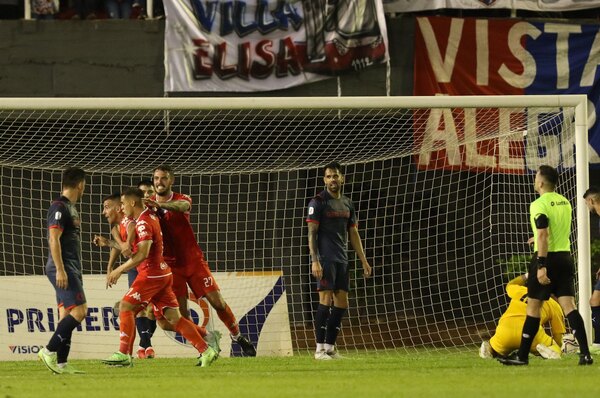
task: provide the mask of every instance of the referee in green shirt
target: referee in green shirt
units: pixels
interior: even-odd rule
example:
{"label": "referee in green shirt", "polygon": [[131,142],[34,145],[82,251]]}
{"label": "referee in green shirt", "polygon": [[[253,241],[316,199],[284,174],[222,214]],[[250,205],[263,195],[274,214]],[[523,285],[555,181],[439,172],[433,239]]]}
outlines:
{"label": "referee in green shirt", "polygon": [[521,342],[517,357],[499,359],[504,365],[527,365],[529,353],[533,339],[539,328],[543,302],[549,299],[551,294],[555,295],[567,318],[580,347],[579,365],[591,365],[593,360],[590,354],[583,320],[575,305],[575,291],[574,287],[575,267],[570,252],[570,238],[572,215],[572,208],[568,200],[563,196],[555,192],[559,177],[557,171],[551,166],[544,165],[539,167],[534,184],[535,191],[541,196],[530,205],[530,220],[534,235],[534,254],[529,269],[529,275],[538,277],[528,277],[527,315],[523,329]]}

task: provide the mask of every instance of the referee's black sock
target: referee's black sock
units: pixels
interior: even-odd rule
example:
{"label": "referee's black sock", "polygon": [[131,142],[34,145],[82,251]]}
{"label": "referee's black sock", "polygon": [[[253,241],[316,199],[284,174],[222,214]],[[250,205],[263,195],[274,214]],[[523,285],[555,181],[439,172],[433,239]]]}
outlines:
{"label": "referee's black sock", "polygon": [[[58,352],[61,347],[66,344],[70,344],[72,332],[80,323],[73,316],[69,314],[58,323],[56,330],[50,339],[49,343],[46,347],[48,351],[54,352]],[[66,356],[64,359],[66,360]],[[67,353],[68,356],[68,350]]]}
{"label": "referee's black sock", "polygon": [[574,310],[565,316],[567,319],[575,337],[579,344],[580,350],[581,355],[590,355],[587,339],[586,333],[583,320],[578,310]]}
{"label": "referee's black sock", "polygon": [[592,324],[594,332],[594,338],[593,342],[596,344],[600,344],[600,306],[593,306],[592,308],[591,306],[592,318]]}
{"label": "referee's black sock", "polygon": [[335,345],[336,340],[339,332],[341,328],[341,322],[343,317],[347,310],[346,308],[341,308],[333,306],[329,317],[327,323],[327,331],[325,339],[325,344]]}
{"label": "referee's black sock", "polygon": [[518,357],[520,360],[527,361],[533,340],[539,329],[540,323],[540,318],[532,317],[528,315],[526,318],[523,328],[521,342],[520,347],[518,351]]}
{"label": "referee's black sock", "polygon": [[315,319],[315,334],[316,342],[322,344],[325,342],[325,338],[327,329],[327,322],[330,315],[330,311],[331,307],[319,303],[316,314]]}

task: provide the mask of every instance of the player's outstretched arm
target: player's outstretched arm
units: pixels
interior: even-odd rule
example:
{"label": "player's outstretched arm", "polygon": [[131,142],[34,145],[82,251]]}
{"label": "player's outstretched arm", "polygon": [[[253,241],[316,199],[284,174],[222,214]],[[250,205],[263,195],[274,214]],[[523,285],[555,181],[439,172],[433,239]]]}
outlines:
{"label": "player's outstretched arm", "polygon": [[144,205],[158,209],[162,208],[162,209],[166,210],[180,212],[186,212],[190,210],[191,206],[189,202],[185,200],[177,200],[166,202],[158,202],[154,200],[148,199],[143,199]]}
{"label": "player's outstretched arm", "polygon": [[118,248],[118,245],[115,244],[114,241],[110,239],[100,235],[94,235],[93,241],[92,241],[96,246],[101,247],[114,247]]}
{"label": "player's outstretched arm", "polygon": [[349,239],[352,246],[360,260],[363,268],[363,276],[367,277],[371,276],[372,272],[372,268],[366,258],[358,229],[355,225],[349,228]]}

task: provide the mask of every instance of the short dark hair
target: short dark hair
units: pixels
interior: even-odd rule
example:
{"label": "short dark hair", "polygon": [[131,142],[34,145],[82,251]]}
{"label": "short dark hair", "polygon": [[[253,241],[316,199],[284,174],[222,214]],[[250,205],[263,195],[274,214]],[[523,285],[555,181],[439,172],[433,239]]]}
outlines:
{"label": "short dark hair", "polygon": [[121,196],[132,197],[136,198],[136,205],[142,206],[142,198],[144,198],[144,194],[142,190],[136,187],[127,187],[129,188],[125,188],[121,193]]}
{"label": "short dark hair", "polygon": [[172,168],[170,165],[162,164],[158,166],[153,170],[153,175],[158,169],[158,171],[162,171],[168,174],[170,178],[173,178],[174,177],[174,173]]}
{"label": "short dark hair", "polygon": [[86,175],[85,171],[83,169],[76,167],[67,167],[62,174],[62,186],[65,188],[76,188],[80,182],[85,181]]}
{"label": "short dark hair", "polygon": [[329,163],[323,167],[323,173],[325,173],[327,169],[338,170],[343,176],[343,172],[342,167],[339,163],[334,161]]}
{"label": "short dark hair", "polygon": [[541,165],[538,170],[540,174],[548,184],[549,184],[554,188],[558,185],[559,175],[556,169],[548,165]]}
{"label": "short dark hair", "polygon": [[138,181],[137,187],[140,188],[142,186],[148,186],[152,187],[153,186],[153,182],[149,179],[144,179],[139,182]]}
{"label": "short dark hair", "polygon": [[103,198],[103,202],[108,200],[121,202],[121,193],[119,192],[115,192]]}
{"label": "short dark hair", "polygon": [[585,192],[583,196],[584,199],[591,195],[595,196],[600,193],[600,188],[599,188],[596,186],[590,186]]}

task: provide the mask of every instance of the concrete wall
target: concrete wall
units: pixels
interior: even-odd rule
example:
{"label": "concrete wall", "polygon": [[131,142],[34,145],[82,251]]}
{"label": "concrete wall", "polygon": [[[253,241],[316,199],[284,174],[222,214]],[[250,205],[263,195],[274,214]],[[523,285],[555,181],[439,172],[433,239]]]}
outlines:
{"label": "concrete wall", "polygon": [[[164,63],[163,56],[165,22],[150,20],[42,21],[0,20],[0,96],[51,97],[81,96],[86,97],[163,96]],[[391,61],[391,95],[410,95],[412,91],[412,61],[414,26],[414,18],[388,19]],[[386,95],[386,67],[382,65],[357,73],[340,77],[342,95]],[[284,90],[259,94],[266,96],[296,96],[337,95],[337,78]],[[205,95],[215,96],[214,92]]]}

